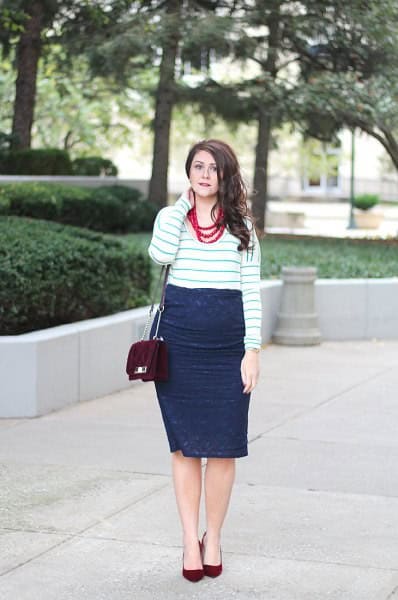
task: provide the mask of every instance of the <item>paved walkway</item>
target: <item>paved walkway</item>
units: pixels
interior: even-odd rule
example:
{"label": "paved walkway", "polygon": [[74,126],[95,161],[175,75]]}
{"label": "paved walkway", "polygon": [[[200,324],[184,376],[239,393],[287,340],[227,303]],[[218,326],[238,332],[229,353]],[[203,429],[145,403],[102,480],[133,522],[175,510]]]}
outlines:
{"label": "paved walkway", "polygon": [[152,384],[134,384],[129,390],[74,406],[38,419],[0,420],[0,599],[5,600],[132,600],[185,599],[234,600],[398,600],[398,341],[371,341],[367,342],[324,342],[319,347],[293,348],[270,345],[262,352],[262,376],[251,405],[249,458],[239,459],[237,479],[223,541],[225,571],[220,578],[192,584],[181,578],[181,542],[172,486],[168,451]]}

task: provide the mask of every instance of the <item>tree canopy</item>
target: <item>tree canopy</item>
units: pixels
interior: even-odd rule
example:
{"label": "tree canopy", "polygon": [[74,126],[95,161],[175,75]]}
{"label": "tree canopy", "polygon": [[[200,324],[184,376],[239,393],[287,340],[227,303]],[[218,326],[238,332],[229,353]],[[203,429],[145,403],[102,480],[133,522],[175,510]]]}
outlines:
{"label": "tree canopy", "polygon": [[[342,127],[358,128],[380,141],[398,169],[398,44],[398,7],[395,0],[333,0],[233,0],[33,0],[4,0],[0,12],[0,42],[14,69],[6,68],[0,78],[0,85],[5,98],[11,99],[10,82],[15,73],[14,109],[8,117],[2,110],[4,123],[12,122],[10,133],[15,147],[30,147],[32,134],[42,144],[55,144],[71,148],[95,146],[102,137],[113,143],[127,138],[129,120],[151,123],[154,141],[150,199],[161,205],[166,203],[171,122],[177,106],[193,106],[208,119],[220,118],[231,124],[252,123],[258,128],[255,156],[253,209],[259,225],[263,227],[267,195],[268,157],[275,129],[287,123],[294,124],[304,135],[328,141]],[[221,63],[226,67],[215,75],[213,66]]]}

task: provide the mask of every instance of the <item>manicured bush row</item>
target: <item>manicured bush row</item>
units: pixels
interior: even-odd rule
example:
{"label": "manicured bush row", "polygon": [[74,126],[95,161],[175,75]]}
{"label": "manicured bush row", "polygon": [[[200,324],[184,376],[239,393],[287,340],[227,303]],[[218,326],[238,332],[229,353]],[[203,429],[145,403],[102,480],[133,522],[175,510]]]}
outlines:
{"label": "manicured bush row", "polygon": [[12,335],[95,317],[107,315],[123,310],[147,304],[150,285],[150,261],[147,255],[122,239],[93,232],[85,229],[35,219],[1,216],[0,221],[0,335]]}
{"label": "manicured bush row", "polygon": [[72,163],[68,151],[57,149],[27,149],[25,150],[11,150],[7,151],[3,150],[0,155],[0,173],[10,175],[73,175]]}
{"label": "manicured bush row", "polygon": [[[279,279],[282,266],[316,266],[318,278],[381,278],[398,277],[398,237],[387,240],[381,239],[351,239],[329,238],[321,236],[267,233],[265,237],[260,241],[262,258],[261,265],[261,279]],[[146,252],[150,242],[151,233],[140,233],[124,236],[124,240]],[[152,265],[154,284],[159,272],[158,265]]]}
{"label": "manicured bush row", "polygon": [[0,151],[0,174],[15,175],[69,175],[92,176],[116,176],[118,172],[117,168],[112,161],[96,156],[77,158],[71,161],[68,151],[54,148],[46,148],[42,149],[6,150]]}
{"label": "manicured bush row", "polygon": [[317,266],[317,278],[355,279],[360,278],[385,278],[398,276],[397,246],[393,241],[381,240],[345,239],[310,236],[302,236],[267,234],[261,243],[262,260],[261,277],[265,279],[272,279],[279,278],[282,266]]}
{"label": "manicured bush row", "polygon": [[124,186],[104,186],[97,188],[89,188],[74,186],[39,183],[19,183],[3,185],[0,189],[0,214],[5,214],[29,217],[56,221],[61,223],[74,225],[105,232],[125,233],[151,230],[158,209],[146,201],[138,190]]}
{"label": "manicured bush row", "polygon": [[115,176],[118,174],[118,170],[112,161],[98,156],[92,156],[90,157],[84,157],[73,160],[72,164],[73,174],[83,176]]}

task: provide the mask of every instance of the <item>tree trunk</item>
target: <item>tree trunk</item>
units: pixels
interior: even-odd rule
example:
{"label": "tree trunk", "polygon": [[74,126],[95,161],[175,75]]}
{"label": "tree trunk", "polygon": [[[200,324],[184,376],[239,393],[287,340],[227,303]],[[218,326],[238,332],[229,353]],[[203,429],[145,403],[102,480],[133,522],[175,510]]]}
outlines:
{"label": "tree trunk", "polygon": [[12,129],[12,139],[11,146],[15,149],[23,149],[30,148],[31,144],[31,131],[33,123],[36,91],[36,86],[38,63],[41,52],[41,35],[44,12],[44,7],[40,1],[34,1],[26,11],[28,15],[24,30],[20,37],[17,48],[16,59],[17,76]]}
{"label": "tree trunk", "polygon": [[166,206],[168,197],[168,183],[167,178],[168,172],[170,136],[171,119],[174,100],[175,64],[180,37],[179,30],[179,23],[182,6],[182,0],[170,0],[167,6],[167,16],[175,16],[175,25],[169,28],[169,33],[162,49],[162,58],[160,66],[159,82],[157,90],[154,124],[154,142],[152,172],[149,188],[148,201],[160,207]]}
{"label": "tree trunk", "polygon": [[[259,231],[264,231],[268,189],[268,165],[271,135],[272,119],[270,113],[270,108],[266,109],[267,101],[264,106],[259,108],[258,133],[258,138],[256,150],[255,170],[253,183],[254,193],[252,197],[252,209],[253,215],[256,219],[256,226]],[[280,8],[277,4],[275,11],[271,13],[267,23],[268,27],[268,52],[264,67],[264,72],[275,79],[277,75],[278,69],[276,64],[280,40]]]}
{"label": "tree trunk", "polygon": [[263,231],[265,226],[265,216],[267,200],[268,186],[268,160],[271,136],[271,116],[263,111],[260,112],[258,123],[258,134],[256,150],[255,169],[253,186],[254,188],[254,194],[252,198],[252,212],[256,222],[256,227],[259,231]]}

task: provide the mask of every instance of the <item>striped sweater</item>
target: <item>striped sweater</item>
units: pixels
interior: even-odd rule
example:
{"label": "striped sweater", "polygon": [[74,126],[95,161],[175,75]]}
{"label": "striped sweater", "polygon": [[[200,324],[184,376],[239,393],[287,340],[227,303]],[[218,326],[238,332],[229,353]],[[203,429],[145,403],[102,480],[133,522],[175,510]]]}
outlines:
{"label": "striped sweater", "polygon": [[208,244],[195,239],[185,223],[186,216],[191,207],[188,197],[182,195],[173,206],[165,207],[158,212],[154,225],[152,240],[148,249],[149,256],[158,264],[171,264],[168,281],[177,286],[192,288],[217,288],[238,289],[242,291],[242,297],[245,326],[244,349],[261,347],[261,303],[259,286],[261,253],[258,239],[251,221],[247,221],[251,234],[250,250],[238,251],[240,240],[225,229],[223,235],[215,242]]}

